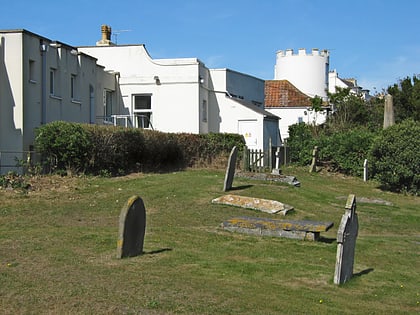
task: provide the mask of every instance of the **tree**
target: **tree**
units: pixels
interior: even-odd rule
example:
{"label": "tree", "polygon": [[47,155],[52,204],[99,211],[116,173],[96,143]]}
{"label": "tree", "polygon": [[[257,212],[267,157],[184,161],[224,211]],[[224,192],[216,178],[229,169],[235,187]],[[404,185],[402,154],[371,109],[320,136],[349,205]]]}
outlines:
{"label": "tree", "polygon": [[420,121],[420,77],[415,74],[412,78],[408,77],[399,81],[399,82],[393,85],[388,87],[387,92],[393,96],[393,101],[395,120],[396,123],[402,122],[404,120],[408,119],[412,119],[415,121]]}
{"label": "tree", "polygon": [[333,114],[328,117],[327,122],[327,127],[333,131],[341,131],[348,130],[356,126],[361,125],[365,125],[369,120],[370,115],[368,109],[364,100],[358,96],[350,93],[350,89],[346,88],[341,88],[337,87],[337,92],[333,94],[329,93],[328,92],[328,96],[333,107]]}

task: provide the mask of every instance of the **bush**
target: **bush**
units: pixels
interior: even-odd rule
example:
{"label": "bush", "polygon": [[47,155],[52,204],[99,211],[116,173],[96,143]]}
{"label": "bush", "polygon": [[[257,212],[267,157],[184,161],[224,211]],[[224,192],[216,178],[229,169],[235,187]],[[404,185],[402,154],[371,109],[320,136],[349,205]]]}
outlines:
{"label": "bush", "polygon": [[125,173],[135,168],[137,161],[141,161],[144,151],[144,134],[135,129],[128,129],[120,127],[91,125],[84,125],[85,130],[88,132],[92,145],[91,151],[89,153],[90,156],[87,171],[94,174],[102,173],[121,174]]}
{"label": "bush", "polygon": [[302,166],[307,165],[311,163],[312,155],[312,151],[317,142],[313,135],[312,131],[310,126],[302,122],[303,123],[296,124],[289,126],[289,137],[287,141],[287,145],[290,149],[290,156],[291,162]]}
{"label": "bush", "polygon": [[382,131],[373,146],[371,151],[372,171],[373,175],[387,188],[393,191],[402,192],[406,192],[418,194],[420,183],[420,136],[420,123],[411,120],[407,120],[399,124],[394,125]]}
{"label": "bush", "polygon": [[354,129],[348,131],[338,132],[329,136],[325,136],[319,139],[318,145],[320,148],[319,159],[324,162],[328,163],[334,172],[335,171],[356,176],[361,176],[363,173],[363,166],[364,160],[368,158],[369,154],[371,148],[376,134],[367,130],[361,129]]}
{"label": "bush", "polygon": [[315,137],[311,126],[303,123],[299,123],[289,127],[289,138],[287,143],[290,149],[291,161],[302,166],[310,165],[312,158],[312,154],[314,146],[318,146],[318,161],[329,166],[331,170],[357,176],[361,175],[363,171],[363,165],[364,159],[368,158],[369,153],[376,133],[363,129],[355,129],[337,132],[330,134],[321,133],[320,135]]}
{"label": "bush", "polygon": [[88,134],[81,124],[64,122],[62,121],[56,121],[54,122],[40,126],[36,131],[36,135],[35,142],[37,151],[41,152],[45,162],[50,170],[65,170],[68,172],[79,172],[84,171],[88,163],[91,144]]}
{"label": "bush", "polygon": [[181,133],[179,134],[140,129],[129,129],[121,127],[76,124],[76,123],[54,122],[39,128],[36,140],[37,149],[46,159],[54,171],[69,170],[76,172],[84,171],[92,174],[113,175],[119,175],[135,171],[166,171],[174,169],[179,169],[199,164],[204,165],[210,165],[220,156],[229,154],[233,146],[237,146],[241,153],[245,145],[244,139],[241,135],[233,134],[207,134],[201,135]]}

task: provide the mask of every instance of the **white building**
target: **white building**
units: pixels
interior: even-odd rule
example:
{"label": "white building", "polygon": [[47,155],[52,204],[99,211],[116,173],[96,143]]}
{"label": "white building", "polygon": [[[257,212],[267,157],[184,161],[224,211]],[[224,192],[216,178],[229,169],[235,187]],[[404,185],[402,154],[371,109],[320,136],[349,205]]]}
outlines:
{"label": "white building", "polygon": [[43,37],[25,30],[10,30],[0,31],[0,174],[15,169],[16,159],[25,160],[27,152],[33,149],[36,127],[57,120],[85,123],[110,123],[134,127],[149,128],[165,132],[182,132],[200,134],[214,132],[243,134],[249,148],[267,150],[270,138],[274,146],[279,145],[281,141],[278,131],[279,117],[263,109],[264,95],[264,81],[251,76],[227,69],[208,69],[198,58],[152,59],[143,44],[116,46],[110,41],[111,27],[102,26],[102,39],[94,47],[75,47]]}
{"label": "white building", "polygon": [[281,141],[278,132],[278,117],[273,114],[263,110],[264,94],[264,81],[251,76],[227,69],[208,69],[198,58],[153,59],[142,44],[132,45],[114,45],[110,40],[111,30],[103,25],[102,30],[102,39],[98,41],[96,46],[78,47],[79,51],[95,57],[106,70],[118,72],[122,106],[129,112],[128,119],[134,126],[149,125],[143,122],[145,115],[155,130],[166,132],[183,132],[200,134],[212,132],[223,133],[236,133],[244,135],[249,147],[257,149],[267,149],[269,137],[274,145],[279,145]]}
{"label": "white building", "polygon": [[344,79],[339,77],[337,72],[335,69],[329,72],[329,87],[328,91],[332,94],[336,93],[337,89],[337,87],[345,89],[349,89],[351,94],[358,95],[363,99],[367,101],[371,99],[373,97],[369,94],[370,90],[364,89],[357,84],[357,80],[352,78],[350,79]]}
{"label": "white building", "polygon": [[53,41],[25,30],[7,30],[0,32],[0,174],[15,169],[16,159],[25,161],[27,152],[33,149],[36,128],[41,125],[53,121],[59,120],[86,123],[93,123],[96,116],[103,114],[105,106],[104,101],[106,95],[108,102],[112,102],[117,88],[114,74],[104,72],[103,67],[97,65],[95,58],[79,52],[76,48],[57,41]]}

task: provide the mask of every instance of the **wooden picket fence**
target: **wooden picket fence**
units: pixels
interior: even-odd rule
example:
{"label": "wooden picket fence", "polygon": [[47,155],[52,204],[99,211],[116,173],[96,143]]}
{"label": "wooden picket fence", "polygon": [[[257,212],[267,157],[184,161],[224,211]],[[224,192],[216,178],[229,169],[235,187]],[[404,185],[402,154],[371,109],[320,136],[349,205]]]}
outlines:
{"label": "wooden picket fence", "polygon": [[[256,172],[260,173],[265,172],[271,172],[272,169],[290,163],[289,154],[289,150],[287,146],[277,147],[270,146],[268,150],[256,150],[245,148],[244,152],[243,161],[243,167],[245,171]],[[276,165],[276,159],[278,159],[278,165]]]}

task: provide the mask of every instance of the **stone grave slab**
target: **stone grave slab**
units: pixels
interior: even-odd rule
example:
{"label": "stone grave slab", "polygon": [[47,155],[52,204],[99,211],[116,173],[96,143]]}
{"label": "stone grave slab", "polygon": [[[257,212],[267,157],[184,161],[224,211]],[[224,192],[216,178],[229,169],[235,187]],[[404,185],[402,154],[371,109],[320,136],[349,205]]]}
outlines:
{"label": "stone grave slab", "polygon": [[294,209],[292,206],[273,200],[256,198],[229,194],[213,199],[211,203],[218,204],[222,204],[240,207],[248,209],[256,210],[272,214],[276,214],[285,215]]}
{"label": "stone grave slab", "polygon": [[143,253],[144,238],[146,225],[146,210],[142,199],[138,196],[132,196],[122,208],[119,219],[119,232],[117,244],[117,258],[121,258],[137,256]]}
{"label": "stone grave slab", "polygon": [[228,161],[228,163],[225,176],[224,185],[223,191],[227,191],[232,189],[232,186],[235,173],[236,163],[238,150],[236,146],[234,146],[231,151]]}
{"label": "stone grave slab", "polygon": [[358,219],[356,211],[356,196],[352,194],[348,196],[345,208],[345,213],[343,214],[337,234],[337,250],[335,271],[334,278],[334,284],[343,284],[352,278],[353,274],[354,259],[355,253],[356,240],[358,233]]}
{"label": "stone grave slab", "polygon": [[283,237],[301,240],[317,241],[320,237],[320,233],[328,230],[333,226],[333,222],[323,222],[304,220],[283,220],[263,218],[247,217],[234,217],[222,223],[222,228],[229,231],[262,236]]}

